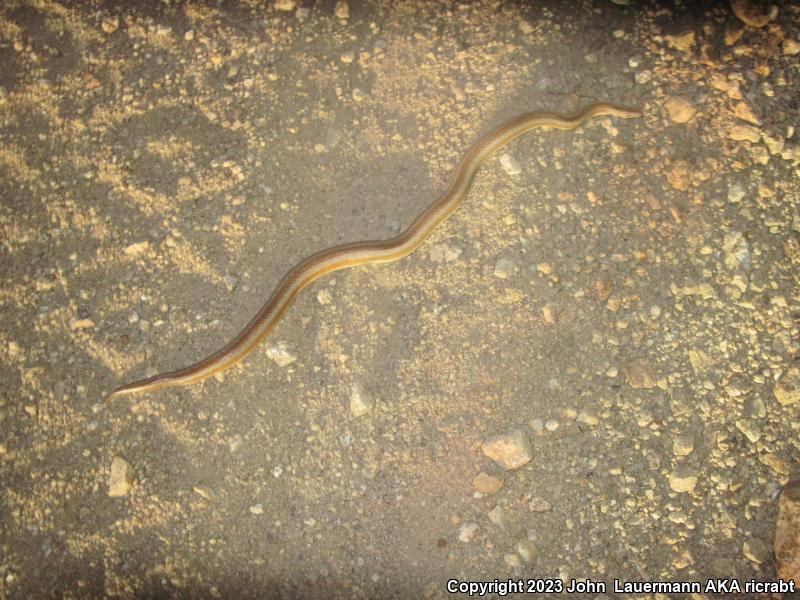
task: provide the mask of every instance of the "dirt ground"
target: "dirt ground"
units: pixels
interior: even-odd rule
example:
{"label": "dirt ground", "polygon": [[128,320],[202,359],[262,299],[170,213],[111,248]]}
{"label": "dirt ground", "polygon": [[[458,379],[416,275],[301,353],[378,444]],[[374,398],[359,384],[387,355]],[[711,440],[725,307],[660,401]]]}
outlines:
{"label": "dirt ground", "polygon": [[[746,25],[726,3],[500,2],[136,2],[4,1],[0,21],[0,597],[445,598],[448,580],[654,581],[777,580],[773,541],[779,493],[798,472],[800,317],[800,85],[800,8],[780,2],[762,27]],[[415,253],[399,262],[340,271],[307,288],[264,344],[241,364],[201,384],[103,402],[104,395],[122,383],[192,364],[231,340],[258,310],[282,275],[303,257],[338,243],[393,237],[446,188],[452,169],[474,139],[517,114],[533,110],[573,111],[596,100],[642,108],[641,119],[595,118],[576,131],[533,131],[508,146],[482,168],[464,205]],[[510,470],[485,453],[498,438],[524,458]],[[671,594],[618,594],[608,585],[580,598],[668,598]]]}

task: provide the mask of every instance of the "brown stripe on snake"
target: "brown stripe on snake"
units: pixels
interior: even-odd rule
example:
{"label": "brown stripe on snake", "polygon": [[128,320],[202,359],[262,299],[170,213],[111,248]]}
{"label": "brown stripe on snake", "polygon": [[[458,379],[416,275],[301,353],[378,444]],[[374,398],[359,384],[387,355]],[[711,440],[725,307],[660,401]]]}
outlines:
{"label": "brown stripe on snake", "polygon": [[521,115],[501,125],[475,143],[465,154],[459,163],[448,188],[437,200],[421,213],[407,229],[391,239],[350,243],[323,250],[301,261],[286,274],[265,304],[239,334],[225,346],[204,359],[190,366],[119,386],[107,395],[106,401],[124,395],[142,392],[151,392],[170,387],[189,385],[222,371],[245,358],[268,335],[285,313],[301,290],[320,277],[337,270],[365,264],[395,261],[415,251],[438,225],[458,208],[463,201],[480,166],[498,150],[519,136],[535,128],[575,129],[591,118],[597,116],[611,116],[625,119],[639,117],[643,114],[638,110],[605,103],[594,103],[571,115],[546,112],[532,112]]}

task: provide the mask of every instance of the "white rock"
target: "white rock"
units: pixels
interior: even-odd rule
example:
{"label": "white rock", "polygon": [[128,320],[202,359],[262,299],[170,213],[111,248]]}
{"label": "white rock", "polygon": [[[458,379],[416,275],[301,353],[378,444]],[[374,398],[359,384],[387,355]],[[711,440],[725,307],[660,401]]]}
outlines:
{"label": "white rock", "polygon": [[280,342],[274,346],[269,347],[267,350],[267,356],[276,363],[279,367],[285,367],[291,364],[297,360],[297,357],[289,351],[284,343]]}
{"label": "white rock", "polygon": [[502,153],[499,158],[501,166],[505,172],[509,175],[514,176],[519,175],[522,171],[521,167],[518,161],[513,157],[506,153]]}
{"label": "white rock", "polygon": [[724,263],[725,267],[730,271],[734,272],[739,271],[749,272],[752,267],[752,259],[748,242],[742,233],[737,231],[733,231],[726,234],[723,241]]}
{"label": "white rock", "polygon": [[126,496],[132,487],[133,481],[135,477],[135,471],[132,465],[122,457],[117,456],[112,459],[108,483],[109,487],[108,494],[109,497],[119,497]]}
{"label": "white rock", "polygon": [[366,391],[360,383],[352,384],[350,400],[350,410],[354,416],[359,417],[370,411],[374,405],[374,401],[371,397],[368,391]]}
{"label": "white rock", "polygon": [[460,526],[458,536],[459,540],[464,543],[468,543],[472,541],[478,531],[478,525],[475,523],[465,523]]}

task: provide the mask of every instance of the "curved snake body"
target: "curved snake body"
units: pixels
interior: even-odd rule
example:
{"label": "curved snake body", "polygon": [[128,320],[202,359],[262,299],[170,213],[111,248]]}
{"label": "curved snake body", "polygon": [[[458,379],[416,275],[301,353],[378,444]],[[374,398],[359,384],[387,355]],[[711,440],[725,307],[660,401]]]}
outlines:
{"label": "curved snake body", "polygon": [[421,213],[407,229],[391,239],[350,243],[323,250],[301,261],[285,275],[264,305],[240,333],[229,343],[203,360],[184,368],[122,385],[108,394],[106,401],[127,394],[156,391],[164,388],[187,385],[204,379],[226,369],[246,357],[268,335],[285,313],[301,290],[317,279],[331,272],[363,264],[395,261],[415,251],[438,225],[458,208],[463,201],[480,166],[498,150],[519,136],[535,128],[575,129],[594,116],[604,115],[628,119],[642,116],[640,111],[604,103],[594,103],[571,115],[546,112],[532,112],[521,115],[501,125],[475,143],[460,160],[448,188],[437,200]]}

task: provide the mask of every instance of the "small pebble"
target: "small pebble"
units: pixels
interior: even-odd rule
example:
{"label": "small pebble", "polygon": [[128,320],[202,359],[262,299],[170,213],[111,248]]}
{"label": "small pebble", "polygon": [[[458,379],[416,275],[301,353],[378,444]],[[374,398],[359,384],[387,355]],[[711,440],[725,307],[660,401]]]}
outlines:
{"label": "small pebble", "polygon": [[334,11],[335,16],[340,19],[345,20],[349,18],[350,14],[349,7],[348,3],[344,0],[338,0],[335,6]]}
{"label": "small pebble", "polygon": [[679,191],[688,191],[691,181],[691,169],[687,160],[677,160],[673,162],[671,167],[667,174],[667,180],[672,188]]}
{"label": "small pebble", "polygon": [[101,24],[101,28],[103,32],[109,35],[117,31],[119,27],[120,22],[118,16],[111,16],[103,19]]}
{"label": "small pebble", "polygon": [[505,469],[510,470],[518,468],[529,462],[532,458],[532,452],[526,434],[521,430],[517,429],[504,434],[496,435],[485,440],[482,447],[483,453]]}
{"label": "small pebble", "polygon": [[656,379],[648,361],[645,359],[641,358],[628,361],[624,366],[624,370],[627,382],[632,388],[639,389],[651,389],[656,387]]}
{"label": "small pebble", "polygon": [[350,409],[352,414],[357,417],[364,415],[372,409],[374,405],[374,401],[370,395],[359,382],[352,385],[350,400]]}
{"label": "small pebble", "polygon": [[752,267],[752,258],[748,242],[744,234],[738,231],[732,231],[725,234],[723,241],[724,265],[726,269],[732,272],[749,272]]}
{"label": "small pebble", "polygon": [[593,427],[599,425],[599,419],[596,413],[591,409],[583,409],[578,413],[577,417],[577,421],[579,422]]}
{"label": "small pebble", "polygon": [[728,137],[736,141],[746,141],[752,143],[757,143],[761,137],[759,130],[754,127],[745,125],[732,125],[728,131]]}
{"label": "small pebble", "polygon": [[536,513],[547,512],[552,510],[552,505],[545,499],[541,497],[535,496],[530,499],[528,506],[529,510]]}
{"label": "small pebble", "polygon": [[670,97],[665,103],[665,107],[672,121],[679,124],[686,123],[693,118],[697,111],[694,105],[689,101],[679,97]]}
{"label": "small pebble", "polygon": [[523,561],[527,563],[531,562],[535,556],[535,548],[528,540],[522,540],[516,543],[515,549]]}
{"label": "small pebble", "polygon": [[500,154],[500,160],[501,166],[506,173],[511,176],[519,175],[522,171],[521,167],[518,161],[507,153]]}
{"label": "small pebble", "polygon": [[270,346],[267,350],[267,356],[272,360],[280,367],[285,367],[291,364],[297,360],[297,356],[290,352],[283,343],[278,343],[276,346]]}
{"label": "small pebble", "polygon": [[503,480],[483,472],[480,472],[473,480],[473,486],[476,491],[488,495],[492,495],[498,492],[503,487]]}
{"label": "small pebble", "polygon": [[529,34],[533,32],[534,28],[528,21],[524,19],[520,19],[518,23],[518,27],[523,34]]}
{"label": "small pebble", "polygon": [[502,528],[505,524],[505,512],[500,506],[496,506],[489,511],[488,516],[489,520],[495,525]]}
{"label": "small pebble", "polygon": [[478,531],[478,525],[475,523],[465,523],[460,526],[458,536],[459,540],[464,543],[470,543],[474,538]]}
{"label": "small pebble", "polygon": [[135,476],[135,471],[132,465],[122,457],[116,455],[112,460],[108,482],[109,489],[108,494],[109,497],[122,497],[127,495],[132,487]]}
{"label": "small pebble", "polygon": [[794,39],[786,38],[783,42],[782,47],[782,51],[784,55],[791,56],[797,55],[800,51],[800,42]]}
{"label": "small pebble", "polygon": [[746,419],[740,419],[734,422],[736,427],[751,443],[755,444],[761,437],[761,432],[757,425],[752,420]]}
{"label": "small pebble", "polygon": [[683,465],[678,467],[668,475],[669,486],[673,491],[681,493],[688,493],[693,491],[697,483],[698,479],[696,472],[687,466]]}
{"label": "small pebble", "polygon": [[329,288],[323,288],[318,291],[316,297],[318,302],[322,305],[329,305],[332,301],[332,294]]}
{"label": "small pebble", "polygon": [[776,18],[778,13],[777,6],[771,5],[755,0],[731,0],[730,5],[735,15],[743,22],[749,26],[759,28],[763,27]]}
{"label": "small pebble", "polygon": [[737,183],[729,184],[727,196],[728,202],[733,203],[738,203],[743,199],[745,195],[745,191],[741,185]]}
{"label": "small pebble", "polygon": [[280,11],[289,12],[293,11],[296,6],[296,0],[276,0],[274,5],[276,10]]}

